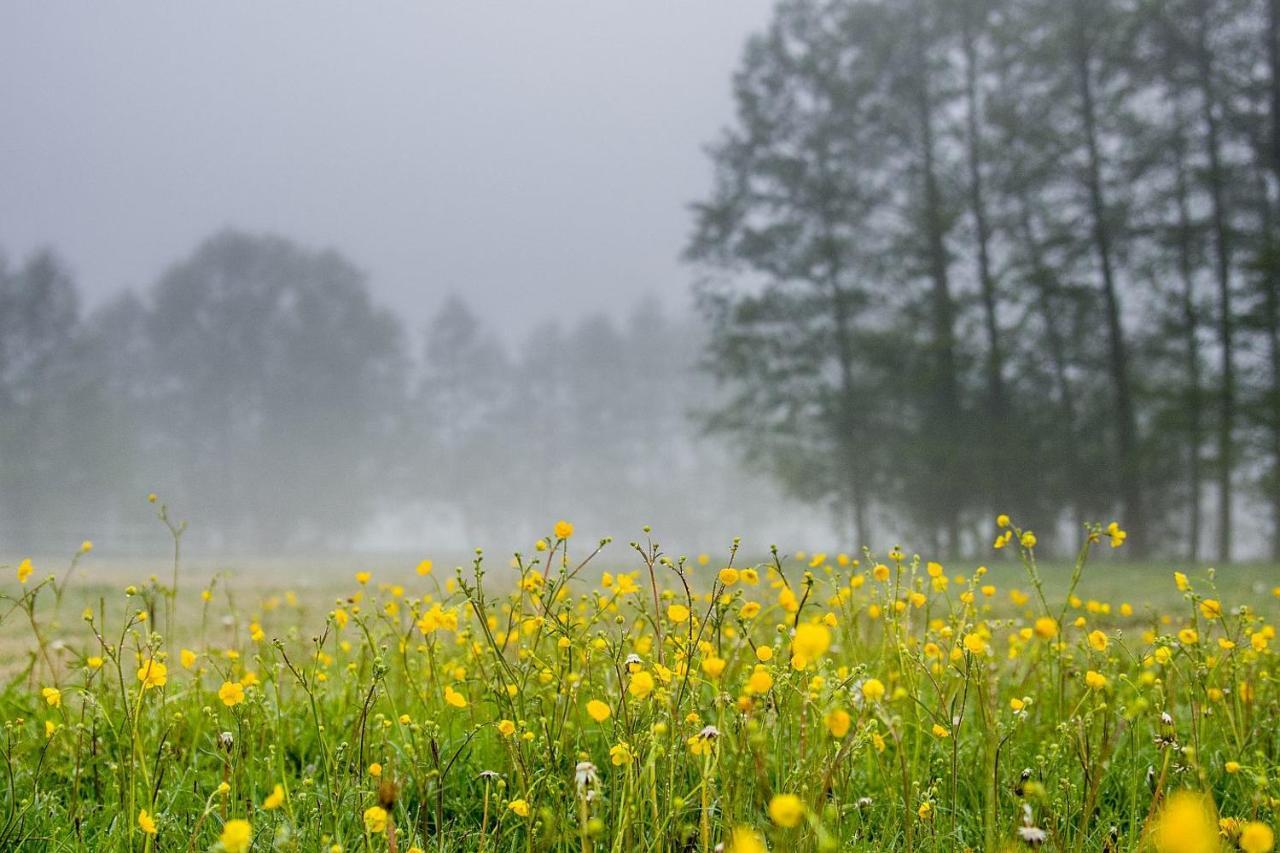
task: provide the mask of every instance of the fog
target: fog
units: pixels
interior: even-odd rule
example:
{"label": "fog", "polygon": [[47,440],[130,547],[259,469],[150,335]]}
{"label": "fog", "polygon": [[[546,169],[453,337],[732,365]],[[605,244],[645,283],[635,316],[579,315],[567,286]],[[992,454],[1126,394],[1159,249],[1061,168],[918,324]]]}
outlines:
{"label": "fog", "polygon": [[191,524],[187,542],[213,555],[509,550],[570,518],[587,538],[633,539],[649,523],[680,552],[724,551],[735,534],[757,555],[771,543],[850,552],[902,543],[931,556],[991,560],[998,512],[1036,530],[1041,555],[1068,556],[1087,531],[1130,529],[1126,554],[1218,563],[1280,555],[1280,49],[1280,7],[1262,0],[740,0],[706,3],[540,2],[536,3],[5,4],[0,28],[0,558],[90,538],[125,555],[164,541],[147,494]]}
{"label": "fog", "polygon": [[[726,4],[558,2],[542,3],[387,3],[373,12],[357,3],[233,2],[181,8],[169,5],[6,4],[0,11],[0,103],[5,107],[0,151],[0,250],[16,263],[51,246],[79,289],[85,316],[126,291],[144,295],[164,271],[221,228],[284,235],[307,247],[336,247],[364,273],[371,297],[395,315],[419,350],[419,335],[452,294],[458,294],[514,354],[544,321],[571,327],[596,314],[623,324],[635,308],[652,300],[677,316],[691,311],[689,270],[678,259],[688,232],[687,204],[710,183],[702,147],[733,114],[728,80],[748,32],[766,22],[770,4],[757,0]],[[178,489],[166,475],[141,463],[117,482],[96,482],[77,511],[2,525],[12,543],[51,549],[93,533],[105,548],[149,548],[159,530],[135,488],[158,489],[192,525],[191,541],[226,550],[462,548],[482,544],[505,547],[581,504],[576,497],[549,495],[545,507],[501,516],[515,531],[487,524],[483,543],[438,502],[394,501],[335,537],[236,540],[209,531],[220,526],[212,484],[188,481]],[[583,519],[585,534],[630,536],[670,512],[656,505],[612,529],[619,515]],[[698,535],[709,547],[748,522],[740,515]],[[283,527],[297,507],[276,506]],[[423,473],[424,492],[439,488],[431,473]],[[36,478],[28,487],[58,492]]]}
{"label": "fog", "polygon": [[233,1],[185,6],[162,4],[6,3],[0,11],[0,188],[0,244],[11,257],[54,245],[75,273],[91,306],[126,288],[142,288],[208,234],[225,226],[280,233],[310,245],[339,247],[367,271],[372,293],[416,328],[458,290],[508,337],[521,337],[530,321],[616,311],[647,292],[687,309],[689,274],[678,261],[689,227],[683,208],[710,183],[702,148],[733,115],[729,79],[748,33],[767,22],[770,3],[606,2],[391,2],[372,10],[360,3]]}

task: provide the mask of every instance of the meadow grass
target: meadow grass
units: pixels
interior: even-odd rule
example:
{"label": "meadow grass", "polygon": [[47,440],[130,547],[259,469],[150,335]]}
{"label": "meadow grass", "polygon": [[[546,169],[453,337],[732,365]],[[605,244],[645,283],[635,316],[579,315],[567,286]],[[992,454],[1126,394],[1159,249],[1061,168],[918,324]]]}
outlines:
{"label": "meadow grass", "polygon": [[[1175,564],[1123,562],[1125,532],[1115,525],[1085,529],[1079,561],[1040,565],[1033,535],[1001,517],[990,561],[942,565],[896,548],[882,554],[771,553],[746,559],[735,542],[720,555],[670,556],[649,530],[637,543],[583,542],[566,521],[514,559],[400,563],[387,557],[344,572],[341,561],[247,561],[242,569],[179,561],[98,563],[88,542],[68,561],[14,560],[0,606],[0,672],[4,672],[0,850],[25,850],[670,851],[849,850],[1269,850],[1280,796],[1273,622],[1280,580],[1267,566],[1182,570]],[[183,531],[159,511],[178,545]]]}

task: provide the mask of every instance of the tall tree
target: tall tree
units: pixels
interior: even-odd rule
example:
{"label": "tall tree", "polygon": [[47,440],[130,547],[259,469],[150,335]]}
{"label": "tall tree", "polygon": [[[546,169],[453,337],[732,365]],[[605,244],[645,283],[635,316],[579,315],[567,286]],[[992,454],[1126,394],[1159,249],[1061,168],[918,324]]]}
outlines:
{"label": "tall tree", "polygon": [[[999,457],[1010,447],[1011,428],[1005,376],[1005,358],[1001,339],[997,285],[992,258],[993,237],[985,171],[986,147],[984,136],[984,94],[981,82],[983,71],[979,51],[981,35],[988,30],[989,0],[960,0],[959,11],[963,64],[965,127],[965,150],[968,172],[968,206],[972,224],[971,239],[982,310],[982,324],[986,338],[986,402],[988,431],[991,447],[983,466],[1004,473]],[[996,477],[993,498],[1007,500],[1010,480],[1007,475]]]}
{"label": "tall tree", "polygon": [[6,485],[0,492],[0,529],[16,547],[28,548],[39,542],[66,538],[65,531],[57,530],[58,496],[70,476],[66,459],[61,459],[68,422],[59,416],[72,348],[79,325],[79,291],[66,266],[52,251],[42,249],[14,270],[0,257],[0,479]]}
{"label": "tall tree", "polygon": [[506,355],[494,334],[460,296],[451,294],[426,327],[423,351],[423,371],[416,394],[416,434],[422,451],[413,467],[413,492],[429,494],[435,504],[454,507],[460,517],[464,537],[471,543],[482,541],[482,535],[491,534],[505,516],[503,493],[509,490],[500,461],[506,454],[497,429],[510,378]]}
{"label": "tall tree", "polygon": [[[788,0],[780,5],[767,32],[750,40],[742,70],[735,79],[738,122],[711,151],[717,177],[711,198],[696,207],[696,224],[688,255],[710,271],[700,290],[701,303],[712,324],[711,361],[714,372],[734,390],[711,424],[742,437],[749,457],[767,465],[793,493],[832,499],[842,510],[854,542],[867,542],[874,453],[866,399],[875,378],[859,365],[858,349],[868,334],[869,284],[879,274],[878,257],[884,246],[867,226],[882,209],[879,163],[885,155],[884,141],[861,114],[865,105],[881,97],[877,73],[882,58],[848,38],[850,34],[885,22],[879,9],[840,3]],[[747,275],[759,283],[746,292],[717,286],[716,272]]]}
{"label": "tall tree", "polygon": [[1088,0],[1070,0],[1070,37],[1072,70],[1077,84],[1079,128],[1086,155],[1084,180],[1088,195],[1088,209],[1104,304],[1108,344],[1108,370],[1114,394],[1116,434],[1121,476],[1120,489],[1128,522],[1140,530],[1146,528],[1142,475],[1139,455],[1136,412],[1131,384],[1128,345],[1122,321],[1123,312],[1115,267],[1112,231],[1118,224],[1109,205],[1103,179],[1103,164],[1095,89],[1100,35],[1114,18],[1099,3]]}
{"label": "tall tree", "polygon": [[1232,302],[1232,268],[1224,170],[1220,124],[1220,104],[1217,89],[1214,51],[1210,44],[1210,0],[1197,0],[1194,11],[1194,47],[1205,147],[1208,163],[1205,179],[1210,202],[1218,302],[1218,340],[1220,363],[1220,399],[1218,429],[1218,560],[1231,560],[1232,541],[1233,473],[1235,465],[1236,380],[1235,373],[1235,320]]}
{"label": "tall tree", "polygon": [[281,238],[226,231],[207,239],[190,257],[169,269],[152,290],[148,334],[155,349],[158,388],[152,420],[164,437],[164,453],[181,479],[174,484],[199,516],[215,523],[225,544],[270,546],[307,541],[341,546],[378,498],[378,486],[392,461],[379,454],[392,430],[388,413],[403,405],[405,363],[401,332],[396,320],[371,302],[362,274],[337,252],[305,250]]}
{"label": "tall tree", "polygon": [[946,55],[941,38],[947,21],[936,3],[915,0],[901,6],[891,24],[895,49],[890,66],[890,104],[899,103],[905,114],[896,121],[909,155],[904,164],[914,192],[907,197],[907,220],[910,224],[905,250],[918,258],[929,287],[926,313],[931,333],[926,346],[932,360],[928,368],[924,424],[920,438],[925,461],[932,483],[916,492],[924,507],[938,546],[956,554],[960,547],[960,516],[967,473],[961,452],[964,432],[955,326],[957,312],[947,240],[953,218],[953,201],[943,192],[944,172],[938,128],[943,110],[939,83]]}

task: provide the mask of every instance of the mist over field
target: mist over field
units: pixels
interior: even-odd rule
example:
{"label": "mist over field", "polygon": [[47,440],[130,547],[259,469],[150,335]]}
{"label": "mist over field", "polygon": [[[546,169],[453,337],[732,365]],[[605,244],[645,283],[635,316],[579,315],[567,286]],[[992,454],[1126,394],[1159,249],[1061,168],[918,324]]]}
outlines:
{"label": "mist over field", "polygon": [[17,549],[61,547],[92,534],[103,548],[147,551],[164,541],[142,498],[155,490],[191,523],[191,541],[231,552],[507,548],[572,512],[596,535],[635,536],[646,521],[691,544],[727,546],[729,536],[766,521],[780,538],[824,530],[763,479],[738,472],[721,441],[702,441],[694,410],[711,403],[713,383],[695,370],[705,337],[679,256],[690,227],[685,205],[710,184],[701,145],[733,116],[728,79],[747,33],[768,20],[765,1],[703,7],[555,2],[520,8],[497,4],[392,4],[375,14],[339,5],[229,3],[203,9],[14,4],[0,12],[0,99],[7,115],[0,150],[0,248],[4,271],[0,540]]}
{"label": "mist over field", "polygon": [[124,555],[164,543],[143,497],[154,491],[191,525],[189,541],[212,553],[264,554],[516,547],[568,516],[593,535],[632,539],[646,522],[683,550],[723,550],[738,533],[760,552],[775,541],[849,550],[901,542],[934,554],[985,555],[995,513],[1015,507],[1041,531],[1045,552],[1068,553],[1084,521],[1124,520],[1136,552],[1218,562],[1275,555],[1280,543],[1280,279],[1275,250],[1280,153],[1271,15],[1265,2],[946,2],[614,3],[391,4],[376,11],[338,4],[229,2],[195,9],[11,3],[0,23],[0,541],[15,551],[55,551],[88,535]]}
{"label": "mist over field", "polygon": [[293,853],[970,853],[1275,853],[1280,806],[1276,621],[1280,616],[1280,0],[219,0],[207,3],[0,1],[0,853]]}

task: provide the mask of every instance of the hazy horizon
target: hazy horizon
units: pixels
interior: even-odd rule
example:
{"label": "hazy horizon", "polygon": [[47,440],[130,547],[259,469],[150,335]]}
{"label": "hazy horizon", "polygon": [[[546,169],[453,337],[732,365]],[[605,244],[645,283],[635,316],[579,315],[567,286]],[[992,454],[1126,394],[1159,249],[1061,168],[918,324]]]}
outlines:
{"label": "hazy horizon", "polygon": [[224,227],[281,234],[308,246],[337,248],[367,273],[373,296],[417,330],[452,292],[463,296],[505,337],[515,337],[538,320],[616,310],[652,293],[671,309],[687,306],[691,274],[678,260],[690,226],[683,208],[710,185],[703,148],[732,118],[731,76],[747,35],[767,22],[769,1],[730,4],[552,2],[520,7],[489,3],[379,6],[375,13],[356,6],[234,2],[194,8],[61,3],[8,4],[0,12],[0,100],[7,106],[0,155],[0,246],[15,262],[42,247],[53,247],[72,268],[90,310],[126,288],[141,293],[208,235]]}

